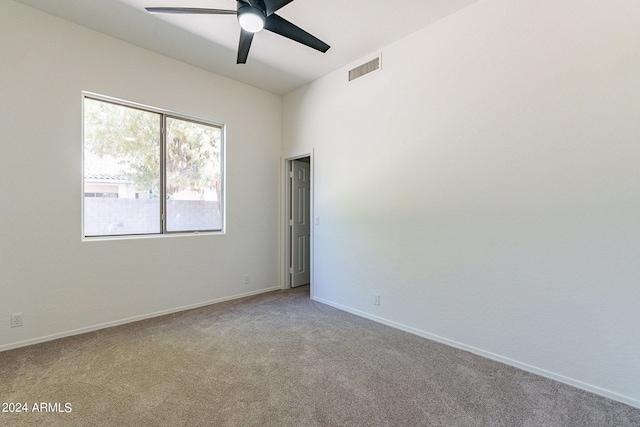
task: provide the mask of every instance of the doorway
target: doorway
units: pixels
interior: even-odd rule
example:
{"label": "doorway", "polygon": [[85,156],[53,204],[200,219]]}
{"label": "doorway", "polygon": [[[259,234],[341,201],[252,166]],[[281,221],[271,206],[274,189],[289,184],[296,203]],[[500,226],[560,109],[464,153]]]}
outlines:
{"label": "doorway", "polygon": [[306,156],[286,160],[287,181],[286,190],[286,268],[286,287],[292,288],[310,284],[311,280],[311,209],[312,205],[311,182],[311,156]]}

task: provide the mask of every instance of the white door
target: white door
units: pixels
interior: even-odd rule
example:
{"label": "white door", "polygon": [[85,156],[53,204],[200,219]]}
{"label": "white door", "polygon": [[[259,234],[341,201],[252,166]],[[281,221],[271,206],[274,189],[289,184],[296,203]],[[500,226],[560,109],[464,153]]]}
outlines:
{"label": "white door", "polygon": [[291,165],[290,176],[291,200],[289,224],[290,226],[290,264],[289,268],[290,276],[290,286],[295,287],[308,284],[310,283],[310,169],[310,163],[299,160],[292,160]]}

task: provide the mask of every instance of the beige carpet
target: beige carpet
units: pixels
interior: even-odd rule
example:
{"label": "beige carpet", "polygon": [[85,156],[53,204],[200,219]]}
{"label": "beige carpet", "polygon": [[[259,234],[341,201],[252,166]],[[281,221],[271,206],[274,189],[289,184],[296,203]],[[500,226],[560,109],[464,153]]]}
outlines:
{"label": "beige carpet", "polygon": [[[0,413],[1,426],[427,426],[640,426],[640,410],[625,405],[364,319],[309,300],[307,288],[274,292],[23,348],[0,353],[0,401],[28,403],[27,413]],[[33,403],[46,403],[42,412],[33,411]]]}

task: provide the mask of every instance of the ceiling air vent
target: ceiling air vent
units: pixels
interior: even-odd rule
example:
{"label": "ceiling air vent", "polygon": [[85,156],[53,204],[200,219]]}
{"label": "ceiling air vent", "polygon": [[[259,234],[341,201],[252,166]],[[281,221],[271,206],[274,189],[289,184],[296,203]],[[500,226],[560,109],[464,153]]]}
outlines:
{"label": "ceiling air vent", "polygon": [[349,81],[352,81],[363,76],[372,72],[380,69],[381,61],[381,57],[379,56],[349,71]]}

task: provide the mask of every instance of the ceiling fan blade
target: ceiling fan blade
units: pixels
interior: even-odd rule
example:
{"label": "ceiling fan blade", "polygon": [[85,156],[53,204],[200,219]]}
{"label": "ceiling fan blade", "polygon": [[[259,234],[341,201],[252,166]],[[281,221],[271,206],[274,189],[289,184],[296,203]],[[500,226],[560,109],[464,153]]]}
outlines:
{"label": "ceiling fan blade", "polygon": [[238,11],[234,10],[216,9],[196,8],[174,7],[147,7],[146,10],[151,13],[183,14],[206,14],[229,15],[236,15]]}
{"label": "ceiling fan blade", "polygon": [[265,4],[266,8],[266,12],[267,16],[271,15],[275,12],[293,1],[294,0],[263,0]]}
{"label": "ceiling fan blade", "polygon": [[330,46],[317,38],[286,20],[275,14],[272,14],[266,17],[265,29],[291,39],[305,45],[324,53],[330,48]]}
{"label": "ceiling fan blade", "polygon": [[237,64],[245,64],[248,56],[254,33],[246,31],[243,29],[241,29],[240,39],[239,42],[237,60]]}
{"label": "ceiling fan blade", "polygon": [[261,9],[260,5],[258,1],[259,0],[239,0],[239,1],[249,5],[250,6],[259,9]]}

